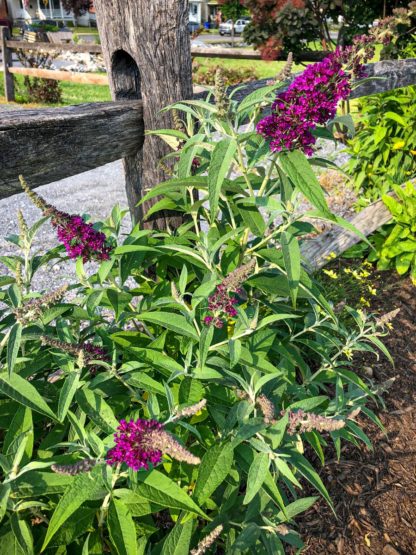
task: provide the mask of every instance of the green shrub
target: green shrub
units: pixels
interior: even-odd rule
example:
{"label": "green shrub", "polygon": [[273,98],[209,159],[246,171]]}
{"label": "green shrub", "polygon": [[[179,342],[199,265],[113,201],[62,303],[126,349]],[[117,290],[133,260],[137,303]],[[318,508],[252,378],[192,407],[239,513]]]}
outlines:
{"label": "green shrub", "polygon": [[382,197],[384,203],[392,215],[393,219],[392,223],[386,226],[372,237],[372,243],[375,248],[369,255],[369,260],[373,262],[377,260],[377,269],[384,270],[394,267],[401,276],[410,271],[411,278],[416,286],[416,191],[414,186],[410,181],[404,189],[396,186],[394,190],[398,198],[397,200],[391,196],[385,195]]}
{"label": "green shrub", "polygon": [[348,167],[348,172],[352,177],[358,190],[362,190],[364,196],[363,203],[380,198],[384,194],[388,193],[394,184],[402,184],[411,176],[416,175],[416,87],[409,87],[391,92],[366,98],[359,103],[360,120],[355,136],[349,143],[349,151],[351,158]]}
{"label": "green shrub", "polygon": [[[381,425],[366,403],[378,397],[354,371],[351,359],[355,351],[387,352],[380,341],[384,324],[359,310],[346,309],[353,324],[347,325],[301,262],[299,241],[314,228],[297,209],[301,191],[315,207],[313,216],[347,225],[329,212],[323,192],[306,157],[299,151],[270,154],[268,143],[254,129],[263,105],[273,100],[277,85],[254,92],[239,105],[226,96],[218,79],[215,104],[195,100],[175,104],[177,129],[154,131],[175,147],[164,163],[171,166],[172,178],[149,191],[142,201],[160,197],[146,217],[171,209],[184,215],[184,223],[176,229],[154,231],[137,226],[127,235],[120,232],[123,213],[116,207],[106,222],[92,226],[79,217],[63,213],[24,187],[45,217],[29,229],[20,214],[19,235],[9,237],[18,253],[0,258],[9,271],[0,277],[0,414],[2,482],[0,492],[0,552],[51,553],[184,554],[204,554],[213,543],[216,553],[284,553],[284,544],[302,548],[295,526],[296,515],[310,507],[318,497],[302,497],[302,488],[308,481],[332,508],[331,501],[317,470],[309,460],[312,450],[324,465],[326,445],[332,442],[339,458],[343,441],[371,443],[355,420],[359,412]],[[33,275],[44,265],[66,257],[63,245],[41,254],[32,246],[35,234],[49,219],[70,256],[76,259],[78,283],[45,294],[32,288]],[[92,256],[100,261],[97,269],[87,273],[86,261]],[[248,120],[249,126],[242,134],[237,131]]]}
{"label": "green shrub", "polygon": [[257,80],[258,76],[255,67],[242,67],[232,68],[234,67],[221,66],[217,64],[210,64],[205,71],[201,69],[201,64],[194,61],[193,64],[193,82],[198,84],[211,86],[215,84],[215,77],[218,70],[221,69],[225,83],[228,86],[236,85]]}

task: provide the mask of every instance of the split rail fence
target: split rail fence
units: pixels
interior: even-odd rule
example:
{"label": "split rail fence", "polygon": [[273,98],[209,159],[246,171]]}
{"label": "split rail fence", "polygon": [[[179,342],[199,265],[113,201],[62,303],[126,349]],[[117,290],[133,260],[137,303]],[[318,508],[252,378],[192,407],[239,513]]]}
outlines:
{"label": "split rail fence", "polygon": [[[109,85],[109,77],[105,74],[85,73],[61,70],[50,70],[38,68],[14,67],[12,60],[12,52],[18,50],[27,51],[60,52],[102,54],[102,45],[90,44],[77,45],[73,44],[60,44],[45,42],[31,42],[19,40],[11,40],[8,30],[2,36],[3,60],[3,66],[6,100],[10,102],[15,100],[13,76],[18,75],[83,84],[102,85]],[[192,57],[199,57],[229,59],[261,60],[260,52],[239,48],[194,47],[191,50]],[[314,62],[325,56],[325,52],[314,52],[303,55],[301,62]]]}
{"label": "split rail fence", "polygon": [[[16,110],[0,113],[0,199],[22,192],[17,175],[24,174],[33,188],[95,168],[118,159],[136,156],[144,146],[143,100],[127,100],[36,110]],[[366,69],[367,75],[374,78],[364,82],[353,90],[352,99],[389,91],[402,87],[416,85],[416,58],[397,61],[386,61],[369,64]],[[359,240],[357,236],[347,232],[329,231],[305,246],[305,256],[316,268],[325,265],[325,255],[332,251],[340,253]],[[351,221],[366,236],[390,219],[390,214],[380,201],[366,208]],[[3,58],[6,64],[12,48],[21,48],[21,42],[6,40],[3,30]],[[263,86],[264,81],[251,84],[239,93],[239,99],[252,92],[254,88]],[[75,47],[78,52],[98,52],[98,45],[83,45]],[[61,50],[75,50],[73,45],[58,45]],[[31,49],[42,46],[30,44]]]}

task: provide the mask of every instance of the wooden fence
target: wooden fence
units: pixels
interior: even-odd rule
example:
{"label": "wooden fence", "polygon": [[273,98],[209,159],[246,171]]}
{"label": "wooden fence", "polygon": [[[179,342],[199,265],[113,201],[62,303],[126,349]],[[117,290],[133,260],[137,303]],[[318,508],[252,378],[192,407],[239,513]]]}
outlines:
{"label": "wooden fence", "polygon": [[[85,73],[61,70],[50,70],[38,68],[13,67],[12,56],[13,51],[40,51],[54,53],[60,52],[102,54],[102,45],[88,44],[79,45],[69,44],[54,44],[47,42],[30,42],[10,39],[7,30],[2,37],[3,59],[3,66],[6,100],[10,102],[15,100],[13,75],[20,75],[82,84],[101,85],[109,85],[109,80],[106,74]],[[222,59],[261,60],[260,52],[241,48],[195,47],[191,49],[192,57],[221,58]],[[302,62],[314,62],[325,56],[325,52],[311,52],[302,56]]]}

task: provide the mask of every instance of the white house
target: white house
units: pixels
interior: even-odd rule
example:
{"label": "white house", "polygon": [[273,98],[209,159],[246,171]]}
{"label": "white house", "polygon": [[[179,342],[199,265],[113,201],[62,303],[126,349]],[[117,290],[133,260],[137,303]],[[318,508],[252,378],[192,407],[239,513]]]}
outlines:
{"label": "white house", "polygon": [[201,25],[207,21],[213,21],[217,12],[219,9],[218,0],[189,0],[189,21],[196,24]]}
{"label": "white house", "polygon": [[50,19],[62,21],[67,21],[75,23],[79,25],[90,25],[90,21],[95,19],[95,14],[91,13],[87,13],[75,20],[73,13],[67,13],[62,5],[61,0],[47,0],[47,3],[42,0],[7,0],[10,15],[14,21],[19,21],[37,19]]}

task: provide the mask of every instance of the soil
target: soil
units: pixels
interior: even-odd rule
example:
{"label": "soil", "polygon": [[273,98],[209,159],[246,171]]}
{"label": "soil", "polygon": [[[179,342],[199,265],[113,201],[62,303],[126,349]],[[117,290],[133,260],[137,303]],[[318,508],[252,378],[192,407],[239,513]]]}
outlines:
{"label": "soil", "polygon": [[330,451],[325,467],[321,469],[320,475],[327,487],[336,509],[337,518],[324,502],[320,501],[299,520],[299,530],[305,542],[303,554],[314,555],[340,554],[347,555],[416,555],[416,405],[416,351],[415,347],[416,311],[416,288],[408,278],[402,279],[395,273],[382,272],[377,278],[376,285],[379,293],[370,310],[381,315],[400,307],[400,311],[393,323],[393,329],[384,341],[395,361],[395,368],[383,357],[377,361],[374,356],[366,356],[357,361],[356,371],[380,384],[396,378],[383,396],[386,407],[375,409],[386,430],[385,434],[365,417],[360,420],[360,424],[373,443],[373,452],[364,446],[358,448],[350,444],[344,445],[340,463]]}

